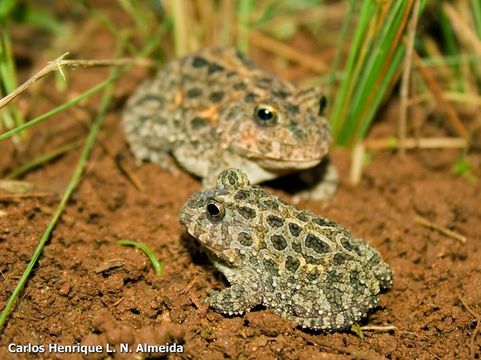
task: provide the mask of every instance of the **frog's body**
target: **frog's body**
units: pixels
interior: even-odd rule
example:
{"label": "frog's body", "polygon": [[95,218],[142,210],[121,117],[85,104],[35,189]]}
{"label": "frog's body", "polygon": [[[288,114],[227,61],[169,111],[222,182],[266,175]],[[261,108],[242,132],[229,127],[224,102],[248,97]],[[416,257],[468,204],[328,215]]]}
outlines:
{"label": "frog's body", "polygon": [[176,161],[189,172],[203,179],[204,188],[214,185],[217,175],[223,170],[230,167],[240,168],[248,174],[253,183],[263,182],[291,172],[312,168],[319,164],[328,151],[331,137],[327,121],[322,114],[325,99],[317,88],[301,89],[290,82],[284,81],[261,70],[234,49],[208,49],[171,62],[159,72],[155,78],[142,84],[129,101],[123,119],[125,133],[136,158],[149,160],[165,166],[168,154],[172,154]]}
{"label": "frog's body", "polygon": [[237,169],[228,169],[219,175],[216,187],[193,195],[180,211],[180,220],[190,234],[197,239],[206,250],[215,267],[224,274],[231,286],[219,292],[210,293],[208,301],[214,309],[227,314],[240,314],[259,304],[272,308],[281,315],[304,327],[315,329],[330,330],[344,329],[358,321],[377,305],[380,291],[392,287],[393,270],[382,260],[380,253],[366,242],[355,237],[342,226],[330,220],[305,211],[299,210],[259,187],[250,185],[246,175]]}

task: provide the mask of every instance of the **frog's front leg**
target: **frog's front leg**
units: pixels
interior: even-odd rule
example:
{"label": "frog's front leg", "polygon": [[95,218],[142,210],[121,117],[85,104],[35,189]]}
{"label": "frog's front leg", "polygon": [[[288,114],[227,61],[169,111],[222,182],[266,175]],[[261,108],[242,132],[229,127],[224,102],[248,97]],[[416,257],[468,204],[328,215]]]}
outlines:
{"label": "frog's front leg", "polygon": [[211,291],[207,300],[211,307],[220,312],[228,315],[241,314],[247,311],[258,304],[262,303],[262,298],[254,291],[241,284],[237,284],[220,291]]}

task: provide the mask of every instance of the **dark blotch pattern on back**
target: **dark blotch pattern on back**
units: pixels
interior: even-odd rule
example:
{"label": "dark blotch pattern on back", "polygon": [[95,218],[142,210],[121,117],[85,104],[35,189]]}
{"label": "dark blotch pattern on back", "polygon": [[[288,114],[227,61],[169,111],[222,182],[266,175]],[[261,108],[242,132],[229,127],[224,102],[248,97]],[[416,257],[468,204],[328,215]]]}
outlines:
{"label": "dark blotch pattern on back", "polygon": [[192,198],[188,201],[187,206],[193,209],[195,209],[203,207],[207,204],[207,202],[206,198],[202,197],[190,197]]}
{"label": "dark blotch pattern on back", "polygon": [[300,113],[300,109],[298,105],[291,104],[287,104],[289,105],[286,105],[286,109],[292,114],[294,115],[298,115]]}
{"label": "dark blotch pattern on back", "polygon": [[164,102],[163,99],[159,98],[158,96],[152,95],[146,95],[139,99],[134,105],[137,106],[147,106],[145,105],[149,102],[157,103],[159,107],[160,105],[161,107]]}
{"label": "dark blotch pattern on back", "polygon": [[246,102],[251,103],[255,102],[256,96],[254,93],[249,93],[245,95],[244,100]]}
{"label": "dark blotch pattern on back", "polygon": [[301,221],[306,222],[309,220],[308,214],[304,211],[300,211],[300,212],[295,213],[295,217]]}
{"label": "dark blotch pattern on back", "polygon": [[209,96],[209,100],[216,103],[220,102],[223,98],[224,96],[224,92],[220,91],[218,91],[211,93]]}
{"label": "dark blotch pattern on back", "polygon": [[250,193],[246,190],[240,189],[242,190],[238,190],[234,198],[237,200],[244,200],[250,197]]}
{"label": "dark blotch pattern on back", "polygon": [[333,263],[337,266],[341,265],[346,261],[349,259],[344,254],[340,253],[336,253],[333,258]]}
{"label": "dark blotch pattern on back", "polygon": [[283,236],[281,235],[275,234],[271,236],[270,240],[272,244],[275,249],[281,251],[287,248],[287,242]]}
{"label": "dark blotch pattern on back", "polygon": [[268,209],[274,209],[272,210],[278,209],[278,203],[274,201],[270,200],[262,200],[261,203]]}
{"label": "dark blotch pattern on back", "polygon": [[290,94],[283,90],[277,90],[279,91],[275,91],[272,93],[276,96],[281,98],[282,99],[286,99],[288,96]]}
{"label": "dark blotch pattern on back", "polygon": [[235,185],[239,180],[238,175],[235,173],[229,173],[227,177],[228,180],[230,185]]}
{"label": "dark blotch pattern on back", "polygon": [[249,234],[245,232],[240,232],[238,235],[238,240],[242,245],[246,246],[250,246],[253,244],[253,240],[250,234]]}
{"label": "dark blotch pattern on back", "polygon": [[324,254],[329,253],[330,249],[329,245],[314,235],[309,233],[306,237],[305,244],[307,247],[311,248],[315,251],[320,254]]}
{"label": "dark blotch pattern on back", "polygon": [[318,265],[322,264],[322,260],[309,255],[303,254],[303,256],[307,263],[310,264]]}
{"label": "dark blotch pattern on back", "polygon": [[199,68],[207,65],[208,63],[208,61],[201,57],[196,56],[195,58],[194,56],[192,63],[192,67],[197,68]]}
{"label": "dark blotch pattern on back", "polygon": [[203,118],[197,117],[196,117],[192,119],[191,124],[192,128],[194,129],[198,129],[204,127],[208,125],[208,120]]}
{"label": "dark blotch pattern on back", "polygon": [[323,218],[319,217],[314,217],[313,222],[320,226],[332,226],[337,225],[334,222],[328,219]]}
{"label": "dark blotch pattern on back", "polygon": [[319,278],[320,274],[315,272],[311,272],[307,274],[307,277],[309,281],[313,281]]}
{"label": "dark blotch pattern on back", "polygon": [[237,83],[233,85],[233,89],[236,90],[242,90],[246,89],[247,85],[245,83],[241,82],[239,83]]}
{"label": "dark blotch pattern on back", "polygon": [[291,245],[293,250],[298,253],[301,254],[302,252],[302,248],[301,243],[297,241],[293,241]]}
{"label": "dark blotch pattern on back", "polygon": [[355,242],[351,239],[346,237],[344,237],[341,239],[341,243],[344,248],[350,251],[352,251],[356,252],[357,255],[362,256],[362,254],[359,248]]}
{"label": "dark blotch pattern on back", "polygon": [[289,231],[293,236],[298,237],[301,231],[302,230],[300,226],[294,223],[288,223]]}
{"label": "dark blotch pattern on back", "polygon": [[284,220],[278,217],[273,215],[269,215],[266,220],[267,222],[271,227],[278,228],[284,225]]}
{"label": "dark blotch pattern on back", "polygon": [[272,259],[266,258],[268,259],[263,259],[264,266],[267,272],[272,275],[277,276],[278,274],[278,267],[275,261]]}
{"label": "dark blotch pattern on back", "polygon": [[298,269],[300,265],[300,261],[296,258],[293,257],[289,255],[286,260],[285,265],[286,269],[289,271],[294,272]]}
{"label": "dark blotch pattern on back", "polygon": [[223,71],[224,69],[225,68],[215,63],[210,63],[208,69],[208,74],[211,75],[217,72]]}
{"label": "dark blotch pattern on back", "polygon": [[198,88],[193,88],[188,90],[186,95],[187,95],[188,98],[194,98],[198,97],[202,95],[202,90]]}
{"label": "dark blotch pattern on back", "polygon": [[243,206],[238,209],[239,214],[245,218],[246,219],[253,219],[256,217],[256,213],[254,209],[253,209],[249,207]]}

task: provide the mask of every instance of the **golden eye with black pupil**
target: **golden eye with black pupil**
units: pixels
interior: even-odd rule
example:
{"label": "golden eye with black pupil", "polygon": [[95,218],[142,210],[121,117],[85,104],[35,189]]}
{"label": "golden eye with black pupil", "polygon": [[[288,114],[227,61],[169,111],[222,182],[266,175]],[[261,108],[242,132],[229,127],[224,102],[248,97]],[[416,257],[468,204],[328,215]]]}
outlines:
{"label": "golden eye with black pupil", "polygon": [[260,104],[255,107],[254,112],[254,117],[257,123],[262,126],[272,126],[276,124],[278,116],[277,111],[275,108],[269,105],[264,104]]}
{"label": "golden eye with black pupil", "polygon": [[319,101],[319,111],[318,115],[323,115],[325,110],[327,106],[327,100],[326,96],[322,95]]}
{"label": "golden eye with black pupil", "polygon": [[207,204],[206,210],[206,214],[209,220],[213,222],[218,222],[222,220],[225,214],[225,210],[223,205],[217,202],[212,201]]}

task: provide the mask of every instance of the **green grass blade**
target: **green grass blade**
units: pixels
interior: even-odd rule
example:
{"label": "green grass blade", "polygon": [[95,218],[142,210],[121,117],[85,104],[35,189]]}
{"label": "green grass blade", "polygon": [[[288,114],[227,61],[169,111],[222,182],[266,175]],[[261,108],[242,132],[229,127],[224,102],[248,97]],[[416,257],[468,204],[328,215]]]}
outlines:
{"label": "green grass blade", "polygon": [[105,81],[91,88],[75,98],[71,99],[57,107],[19,126],[0,135],[0,141],[4,140],[21,132],[26,129],[38,124],[52,116],[76,104],[86,98],[98,92],[117,80],[123,73],[116,73]]}
{"label": "green grass blade", "polygon": [[[444,43],[444,47],[447,55],[450,56],[455,56],[461,53],[461,52],[457,44],[456,37],[451,23],[449,19],[446,15],[442,7],[440,7],[440,28],[442,36],[441,37]],[[466,87],[464,83],[464,77],[462,73],[462,67],[458,65],[454,65],[453,69],[454,73],[453,79],[454,83],[454,89],[463,92]]]}
{"label": "green grass blade", "polygon": [[[17,86],[17,82],[15,65],[10,37],[5,20],[0,18],[0,94],[1,97],[3,93],[7,94],[14,90]],[[8,109],[4,109],[0,114],[2,123],[4,128],[9,129],[13,127],[18,126],[24,122],[20,110],[15,106],[13,106]]]}
{"label": "green grass blade", "polygon": [[254,0],[240,0],[238,6],[239,6],[238,11],[237,18],[238,22],[237,39],[237,46],[241,52],[247,53],[249,46],[249,31],[251,14],[254,8]]}
{"label": "green grass blade", "polygon": [[110,20],[99,11],[92,6],[85,0],[79,0],[82,4],[92,16],[96,18],[99,22],[104,27],[113,34],[118,41],[124,44],[126,49],[129,54],[134,56],[138,54],[139,50],[135,47],[133,43],[129,41],[125,37]]}
{"label": "green grass blade", "polygon": [[[40,240],[28,265],[3,310],[0,315],[0,332],[1,332],[11,309],[24,286],[38,260],[58,221],[71,196],[79,181],[87,163],[87,161],[92,150],[98,133],[104,121],[105,115],[111,102],[113,91],[113,87],[109,85],[106,89],[101,101],[99,112],[93,123],[89,134],[86,140],[82,153],[60,202],[54,213],[54,214]],[[114,69],[107,83],[110,84],[121,75],[119,69]]]}
{"label": "green grass blade", "polygon": [[336,76],[338,73],[339,64],[341,57],[347,38],[348,32],[355,6],[356,0],[349,0],[348,12],[343,22],[337,46],[335,57],[333,61],[331,70],[329,74],[329,80],[328,80],[330,84],[329,88],[329,92],[327,97],[330,102],[334,93],[334,87],[336,80]]}
{"label": "green grass blade", "polygon": [[143,11],[139,7],[140,2],[136,1],[128,0],[118,0],[121,6],[126,13],[132,18],[136,25],[136,28],[140,30],[140,32],[144,38],[144,39],[148,38],[149,34],[150,20],[148,16],[147,12]]}
{"label": "green grass blade", "polygon": [[69,143],[60,147],[29,162],[15,169],[11,172],[5,176],[5,179],[15,179],[34,169],[35,169],[57,158],[71,150],[76,148],[81,145],[81,141],[75,141],[77,142]]}
{"label": "green grass blade", "polygon": [[476,33],[481,40],[481,2],[478,0],[471,0],[472,13],[474,21],[475,29]]}
{"label": "green grass blade", "polygon": [[433,57],[423,58],[422,61],[425,66],[433,67],[443,65],[448,65],[453,66],[466,64],[470,64],[477,65],[481,64],[481,55],[472,55],[458,54],[453,56]]}
{"label": "green grass blade", "polygon": [[355,69],[355,65],[358,60],[359,52],[372,15],[378,11],[379,5],[376,1],[368,0],[362,3],[363,4],[359,18],[359,22],[356,28],[353,41],[344,71],[344,75],[330,115],[332,131],[334,139],[338,138],[340,132],[344,125],[346,112],[348,111],[347,104],[353,90],[353,85],[357,77],[354,73]]}
{"label": "green grass blade", "polygon": [[389,52],[407,4],[407,2],[401,1],[394,4],[389,14],[385,25],[381,31],[380,35],[372,45],[367,56],[367,60],[363,68],[361,76],[356,86],[356,91],[353,96],[350,108],[351,113],[346,122],[343,131],[340,132],[338,140],[341,145],[345,145],[352,144],[352,136],[359,137],[354,135],[352,130],[357,128],[359,123],[360,115],[366,105],[366,101],[370,96],[379,77],[382,68],[387,61]]}
{"label": "green grass blade", "polygon": [[15,0],[4,0],[0,1],[0,21],[3,21],[7,19],[7,17],[12,11],[17,4],[17,1]]}
{"label": "green grass blade", "polygon": [[[374,0],[366,0],[361,7],[357,28],[354,33],[354,38],[346,64],[344,74],[330,116],[333,132],[334,142],[339,145],[346,146],[351,146],[362,139],[366,134],[378,109],[388,90],[392,88],[392,82],[399,70],[404,53],[404,47],[401,40],[414,1],[393,1],[381,4]],[[420,8],[424,9],[427,0],[420,0]]]}
{"label": "green grass blade", "polygon": [[387,72],[386,73],[384,79],[381,83],[380,89],[374,93],[375,95],[371,106],[367,107],[367,113],[363,117],[364,120],[361,123],[358,133],[354,139],[354,142],[358,142],[362,140],[365,136],[374,117],[385,95],[387,89],[391,83],[392,80],[402,61],[404,53],[404,47],[398,47]]}
{"label": "green grass blade", "polygon": [[159,262],[159,261],[151,249],[144,243],[131,240],[121,240],[117,242],[119,245],[126,246],[133,246],[138,248],[144,252],[149,259],[153,267],[156,274],[157,275],[163,275],[164,270],[163,263],[164,262]]}

